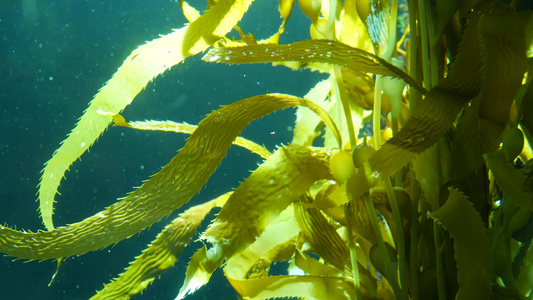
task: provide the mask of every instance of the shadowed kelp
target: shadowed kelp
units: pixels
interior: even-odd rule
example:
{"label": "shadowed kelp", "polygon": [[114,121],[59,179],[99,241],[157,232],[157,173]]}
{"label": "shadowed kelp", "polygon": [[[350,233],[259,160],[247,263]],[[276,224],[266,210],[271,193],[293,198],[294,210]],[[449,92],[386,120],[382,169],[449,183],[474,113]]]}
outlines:
{"label": "shadowed kelp", "polygon": [[[99,120],[99,130],[90,131],[91,142],[73,150],[78,125],[48,165],[67,151],[69,166],[97,138],[113,117],[116,125],[138,130],[160,130],[193,133],[176,156],[139,188],[101,212],[78,223],[34,233],[0,227],[0,251],[17,258],[35,260],[73,256],[106,247],[131,236],[176,211],[202,188],[234,142],[266,159],[235,190],[209,202],[195,205],[170,223],[126,271],[96,294],[95,299],[127,299],[143,290],[156,277],[172,267],[208,213],[216,205],[222,209],[199,238],[205,244],[190,258],[178,299],[185,297],[209,282],[212,273],[220,267],[233,287],[246,300],[290,297],[328,299],[417,299],[527,298],[533,291],[527,280],[533,266],[531,221],[533,153],[531,146],[531,48],[533,36],[532,13],[490,1],[437,3],[436,11],[425,1],[409,1],[409,44],[396,43],[398,1],[379,6],[379,1],[316,2],[301,0],[300,5],[311,21],[311,39],[280,46],[278,40],[293,9],[294,1],[280,0],[281,27],[275,35],[259,40],[239,28],[242,40],[232,40],[223,36],[239,21],[250,1],[223,1],[213,4],[203,16],[182,0],[182,8],[192,23],[180,31],[179,38],[162,37],[136,49],[91,104],[83,118]],[[232,64],[249,63],[273,63],[297,69],[305,68],[329,74],[329,79],[318,83],[305,98],[280,94],[266,94],[237,101],[208,114],[197,127],[164,121],[126,122],[118,113],[122,108],[103,92],[109,89],[132,97],[154,77],[180,60],[204,50],[213,45],[203,61]],[[286,107],[298,107],[293,142],[272,152],[237,136],[251,121]],[[181,52],[170,64],[150,64],[159,54]],[[51,209],[41,210],[47,227],[51,229]],[[271,273],[272,265],[284,261],[283,272]],[[46,169],[40,186],[58,187],[45,182]],[[52,167],[60,178],[65,169]],[[375,49],[354,47],[373,43]],[[372,124],[370,131],[363,132],[362,125]]]}

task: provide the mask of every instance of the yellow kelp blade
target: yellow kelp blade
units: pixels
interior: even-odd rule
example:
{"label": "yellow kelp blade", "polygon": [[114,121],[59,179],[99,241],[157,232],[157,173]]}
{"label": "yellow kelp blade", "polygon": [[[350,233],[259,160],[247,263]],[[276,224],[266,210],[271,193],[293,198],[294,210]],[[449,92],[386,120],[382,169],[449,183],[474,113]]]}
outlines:
{"label": "yellow kelp blade", "polygon": [[118,113],[131,103],[138,93],[154,78],[179,62],[206,49],[230,31],[242,17],[253,0],[221,0],[203,15],[187,26],[140,46],[129,55],[119,69],[94,98],[76,126],[45,166],[39,187],[40,213],[46,228],[50,230],[54,228],[52,219],[54,198],[57,192],[60,182],[69,166],[81,156],[96,140],[104,131],[112,120],[111,116],[99,115],[98,111]]}
{"label": "yellow kelp blade", "polygon": [[305,208],[303,204],[300,200],[299,202],[295,204],[295,213],[304,238],[309,243],[313,250],[317,254],[328,263],[336,267],[341,271],[350,266],[350,253],[347,244],[340,236],[333,226],[325,218],[317,208]]}
{"label": "yellow kelp blade", "polygon": [[353,282],[345,278],[339,277],[331,277],[311,275],[300,276],[298,275],[283,275],[279,276],[272,276],[255,279],[245,280],[238,280],[228,279],[240,295],[244,295],[246,299],[254,300],[265,299],[293,297],[315,299],[333,299],[344,300],[355,299],[355,291]]}
{"label": "yellow kelp blade", "polygon": [[[288,244],[293,244],[293,253],[296,249],[296,239],[300,230],[298,223],[294,215],[292,206],[290,206],[276,217],[272,222],[258,238],[245,250],[233,256],[228,260],[224,270],[226,277],[238,280],[246,279],[254,272],[253,268],[261,261],[270,263],[276,260],[280,251],[285,251]],[[233,286],[236,290],[239,288]]]}
{"label": "yellow kelp blade", "polygon": [[[299,107],[296,112],[296,118],[293,132],[294,134],[292,143],[305,146],[312,146],[315,138],[319,136],[321,131],[317,128],[321,121],[320,117],[305,107]],[[331,81],[327,79],[319,82],[303,97],[309,100],[327,110],[328,110],[331,105],[327,100],[329,94],[331,89]]]}
{"label": "yellow kelp blade", "polygon": [[200,17],[200,13],[193,7],[189,5],[186,1],[182,0],[179,1],[180,5],[180,6],[185,17],[189,22],[193,22]]}
{"label": "yellow kelp blade", "polygon": [[329,171],[329,155],[327,150],[310,148],[297,145],[291,145],[279,149],[252,173],[236,190],[221,210],[214,222],[201,237],[213,245],[209,250],[201,249],[195,256],[188,268],[185,282],[176,299],[180,299],[196,290],[208,282],[212,272],[221,265],[223,261],[244,250],[255,241],[285,208],[295,201],[317,180],[326,178],[331,179],[331,175]]}
{"label": "yellow kelp blade", "polygon": [[0,226],[0,252],[23,259],[37,260],[66,257],[102,248],[125,239],[158,221],[180,207],[201,189],[211,175],[216,169],[234,140],[248,123],[274,111],[288,107],[308,104],[307,100],[288,95],[273,94],[257,96],[241,100],[223,107],[204,118],[178,154],[164,167],[139,188],[106,209],[80,222],[60,227],[51,231],[40,231],[36,233],[17,231],[4,226]]}
{"label": "yellow kelp blade", "polygon": [[[273,261],[277,257],[280,250],[283,251],[283,247],[278,247],[288,242],[296,243],[294,239],[299,231],[299,226],[293,214],[293,208],[289,207],[277,218],[273,222],[246,250],[233,256],[228,261],[224,271],[228,280],[239,294],[246,299],[253,299],[278,298],[290,296],[311,297],[328,291],[321,290],[316,291],[322,287],[320,285],[302,284],[299,290],[287,291],[295,282],[289,279],[301,279],[303,283],[308,280],[313,281],[321,281],[313,277],[329,277],[336,278],[334,281],[341,280],[342,272],[335,268],[330,266],[320,264],[320,267],[315,266],[311,269],[316,273],[305,276],[280,276],[257,278],[246,278],[257,261]],[[301,252],[292,250],[296,255],[297,265],[302,266]],[[280,285],[262,286],[265,282],[263,278],[271,278],[266,280],[270,282],[275,282]],[[341,292],[332,294],[330,297],[316,299],[342,299],[333,296],[336,294],[340,296]],[[306,265],[318,263],[310,258]],[[259,291],[257,290],[264,288],[261,292],[263,296],[259,298]],[[343,299],[350,299],[346,295]],[[347,289],[354,289],[353,286]],[[341,285],[338,289],[343,289]]]}
{"label": "yellow kelp blade", "polygon": [[239,64],[246,63],[262,63],[286,61],[295,61],[303,63],[324,63],[337,65],[351,69],[356,71],[360,71],[403,79],[404,81],[425,94],[428,92],[403,71],[379,57],[364,50],[351,47],[342,43],[329,40],[308,40],[285,45],[269,44],[248,45],[241,47],[215,48],[210,50],[203,58],[204,61],[231,64],[235,63]]}
{"label": "yellow kelp blade", "polygon": [[223,205],[230,194],[228,193],[218,198],[202,204],[194,206],[181,214],[168,225],[165,228],[142,254],[135,259],[124,273],[107,285],[94,296],[91,298],[92,300],[113,299],[119,299],[126,300],[141,292],[157,277],[174,265],[182,251],[188,244],[203,220],[213,207]]}
{"label": "yellow kelp blade", "polygon": [[447,230],[448,230],[454,241],[453,245],[457,264],[457,271],[460,288],[455,299],[461,300],[478,299],[490,299],[491,293],[492,272],[491,255],[488,238],[482,220],[470,201],[465,196],[455,189],[450,189],[448,198],[443,206],[430,215],[435,219]]}
{"label": "yellow kelp blade", "polygon": [[[157,121],[153,120],[147,121],[142,121],[126,122],[124,118],[119,114],[113,114],[113,126],[121,126],[140,130],[161,131],[168,131],[187,134],[192,134],[197,127],[198,126],[189,124],[170,121]],[[242,147],[264,158],[266,158],[272,154],[265,147],[245,138],[238,136],[234,142],[235,145]]]}
{"label": "yellow kelp blade", "polygon": [[281,148],[247,178],[234,192],[208,229],[201,237],[214,245],[220,245],[226,257],[243,250],[257,238],[280,212],[284,210],[287,206],[295,201],[316,181],[320,179],[333,179],[329,169],[329,154],[326,149],[305,147],[296,145],[289,145]]}

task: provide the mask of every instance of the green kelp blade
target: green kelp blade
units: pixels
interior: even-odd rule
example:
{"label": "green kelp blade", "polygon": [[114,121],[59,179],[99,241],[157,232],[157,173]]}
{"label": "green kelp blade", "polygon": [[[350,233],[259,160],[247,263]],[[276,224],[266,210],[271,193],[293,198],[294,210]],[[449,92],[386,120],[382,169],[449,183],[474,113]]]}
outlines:
{"label": "green kelp blade", "polygon": [[207,283],[213,271],[222,265],[223,261],[244,250],[257,239],[276,218],[284,210],[310,188],[313,183],[320,179],[332,179],[329,169],[329,154],[327,149],[305,147],[298,145],[289,145],[279,149],[262,164],[237,188],[221,210],[217,217],[201,237],[213,246],[208,250],[201,249],[195,256],[188,268],[186,278],[177,298],[181,299]]}
{"label": "green kelp blade", "polygon": [[97,113],[100,111],[118,113],[131,103],[138,93],[152,80],[157,76],[185,59],[206,49],[230,31],[242,17],[253,0],[220,0],[217,4],[196,20],[188,25],[171,33],[140,46],[129,55],[113,76],[96,95],[75,127],[46,164],[39,186],[40,213],[45,227],[49,230],[54,228],[52,217],[54,199],[61,181],[70,165],[80,157],[96,140],[103,133],[113,118]]}
{"label": "green kelp blade", "polygon": [[526,50],[532,39],[526,33],[533,31],[530,24],[531,12],[499,12],[483,16],[479,23],[480,45],[483,61],[483,69],[479,71],[477,76],[483,79],[480,94],[465,111],[459,124],[457,132],[454,138],[452,151],[455,177],[459,179],[482,167],[484,163],[482,155],[496,150],[500,144],[503,131],[508,124],[511,106],[521,86],[527,66]]}
{"label": "green kelp blade", "polygon": [[169,163],[137,189],[119,201],[115,202],[106,209],[80,222],[60,227],[51,231],[40,231],[35,233],[19,231],[4,226],[0,226],[0,252],[22,259],[39,260],[64,257],[81,254],[108,246],[131,236],[167,216],[185,203],[202,188],[220,163],[235,139],[248,123],[276,110],[301,105],[314,105],[307,100],[288,95],[276,94],[256,96],[238,101],[214,111],[202,120],[183,148]]}
{"label": "green kelp blade", "polygon": [[503,152],[499,151],[485,154],[484,157],[488,167],[492,172],[500,189],[504,192],[505,199],[517,206],[533,212],[533,191],[525,184],[527,177],[523,175],[520,171],[507,163],[507,155]]}
{"label": "green kelp blade", "polygon": [[492,266],[491,256],[487,234],[480,216],[471,203],[465,196],[455,189],[451,189],[447,200],[443,206],[430,215],[435,219],[447,230],[448,230],[454,241],[455,258],[457,262],[458,279],[460,286],[456,299],[460,300],[481,299],[491,299]]}
{"label": "green kelp blade", "polygon": [[[299,107],[296,112],[296,117],[294,126],[292,143],[311,147],[314,141],[320,134],[322,130],[318,130],[321,120],[319,116],[318,116],[308,109],[304,107]],[[309,100],[324,108],[327,111],[331,105],[329,101],[327,101],[329,93],[331,89],[331,81],[327,79],[319,82],[303,97]]]}
{"label": "green kelp blade", "polygon": [[212,49],[203,57],[203,61],[232,64],[253,63],[264,63],[286,61],[295,61],[303,63],[322,63],[338,65],[349,69],[398,78],[400,78],[424,94],[428,92],[403,71],[379,57],[361,49],[351,47],[345,44],[329,40],[308,40],[284,45],[268,44],[249,45],[240,47],[230,47],[226,48],[222,47]]}
{"label": "green kelp blade", "polygon": [[[196,125],[170,121],[154,121],[156,120],[126,122],[124,118],[119,114],[113,114],[113,126],[121,126],[140,130],[161,131],[174,132],[188,134],[192,134],[197,127]],[[252,141],[239,136],[235,139],[234,144],[250,151],[264,158],[266,158],[272,154],[264,147]]]}
{"label": "green kelp blade", "polygon": [[182,251],[188,244],[206,215],[216,206],[222,206],[230,195],[230,192],[208,202],[190,208],[173,220],[142,253],[130,265],[125,272],[108,284],[94,296],[90,300],[117,299],[126,300],[141,292],[157,277],[174,265]]}

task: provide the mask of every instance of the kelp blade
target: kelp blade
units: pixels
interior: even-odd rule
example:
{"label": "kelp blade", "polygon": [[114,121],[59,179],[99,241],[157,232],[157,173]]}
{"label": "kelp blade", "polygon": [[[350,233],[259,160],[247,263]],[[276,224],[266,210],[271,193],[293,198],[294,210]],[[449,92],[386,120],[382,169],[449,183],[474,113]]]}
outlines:
{"label": "kelp blade", "polygon": [[[412,160],[416,155],[421,153],[436,143],[452,127],[456,117],[461,111],[474,97],[479,96],[485,84],[497,85],[493,73],[490,82],[485,82],[483,76],[484,66],[495,62],[484,61],[479,53],[483,51],[488,34],[480,35],[479,24],[484,15],[476,11],[470,18],[462,38],[462,42],[454,62],[451,66],[448,76],[444,79],[427,94],[425,100],[418,105],[416,110],[409,118],[405,126],[394,137],[387,141],[379,151],[368,160],[368,172],[359,174],[350,180],[355,184],[350,188],[353,195],[358,196],[379,181],[391,176]],[[491,49],[493,57],[497,57],[504,62],[507,52],[504,48]],[[505,34],[501,31],[497,31],[493,34]],[[523,19],[524,24],[530,19]]]}
{"label": "kelp blade", "polygon": [[246,250],[234,255],[228,260],[224,269],[226,277],[239,280],[248,279],[249,275],[253,272],[252,268],[260,261],[270,264],[279,255],[279,251],[284,251],[287,244],[292,244],[294,252],[295,251],[296,239],[300,230],[299,226],[293,213],[293,208],[290,206],[278,216],[252,244],[248,246]]}
{"label": "kelp blade", "polygon": [[302,229],[302,235],[312,248],[314,252],[318,254],[326,262],[334,266],[342,271],[349,266],[350,253],[345,241],[343,240],[335,229],[322,214],[317,208],[305,208],[303,204],[300,200],[295,206],[295,213],[299,224]]}
{"label": "kelp blade", "polygon": [[355,291],[353,283],[344,278],[336,277],[317,276],[309,275],[305,276],[291,275],[283,275],[281,276],[273,276],[247,280],[240,280],[228,279],[233,286],[236,287],[237,292],[245,297],[245,299],[269,299],[273,298],[300,297],[312,299],[355,299]]}
{"label": "kelp blade", "polygon": [[106,209],[80,222],[60,227],[52,231],[24,232],[11,229],[5,226],[0,226],[0,252],[22,259],[38,260],[65,257],[84,253],[105,247],[118,242],[140,231],[167,216],[176,209],[180,207],[199,191],[218,166],[235,139],[248,123],[274,111],[293,106],[310,104],[309,101],[294,96],[278,94],[272,94],[252,97],[235,102],[209,114],[198,126],[185,145],[173,159],[139,188]]}
{"label": "kelp blade", "polygon": [[269,44],[250,45],[241,47],[215,48],[211,50],[204,56],[203,60],[210,62],[225,63],[262,63],[286,61],[295,61],[303,63],[322,63],[338,65],[344,67],[354,70],[398,78],[400,78],[426,95],[427,91],[417,83],[408,75],[398,68],[379,57],[361,49],[351,47],[342,43],[329,40],[308,40],[285,45]]}
{"label": "kelp blade", "polygon": [[290,145],[279,149],[252,173],[234,192],[208,229],[201,237],[213,246],[207,251],[203,248],[195,254],[194,259],[189,266],[184,284],[179,293],[177,299],[181,299],[207,283],[213,271],[222,265],[224,259],[228,259],[244,250],[257,239],[278,216],[285,209],[294,202],[316,181],[320,179],[332,179],[329,169],[329,156],[327,150],[318,148],[309,148],[297,145]]}
{"label": "kelp blade", "polygon": [[118,113],[131,103],[136,96],[152,79],[185,59],[206,49],[230,31],[242,17],[253,0],[221,0],[203,15],[187,26],[140,46],[129,55],[122,65],[113,76],[97,94],[75,127],[46,164],[39,186],[40,213],[45,227],[49,230],[54,228],[52,217],[54,199],[61,181],[66,171],[96,140],[104,131],[112,120],[111,116],[101,115],[98,111]]}
{"label": "kelp blade", "polygon": [[[113,114],[113,126],[121,126],[140,130],[161,131],[167,131],[188,134],[192,134],[197,127],[198,126],[185,123],[181,123],[170,121],[157,121],[153,120],[147,121],[142,121],[126,122],[124,118],[119,114]],[[266,158],[272,154],[265,147],[245,138],[238,136],[234,142],[235,145],[242,147],[264,158]]]}
{"label": "kelp blade", "polygon": [[460,300],[479,299],[490,299],[491,293],[492,270],[491,255],[488,238],[482,221],[478,213],[466,197],[457,190],[451,189],[449,193],[448,199],[442,207],[430,215],[435,219],[447,230],[448,230],[454,241],[455,258],[457,262],[458,276],[460,287],[456,299]]}
{"label": "kelp blade", "polygon": [[201,222],[213,207],[218,206],[227,200],[230,194],[225,194],[217,199],[195,206],[182,213],[168,225],[165,228],[142,254],[126,269],[126,271],[91,298],[92,300],[111,299],[119,299],[126,300],[143,291],[154,279],[173,266],[178,259],[178,257],[191,240]]}

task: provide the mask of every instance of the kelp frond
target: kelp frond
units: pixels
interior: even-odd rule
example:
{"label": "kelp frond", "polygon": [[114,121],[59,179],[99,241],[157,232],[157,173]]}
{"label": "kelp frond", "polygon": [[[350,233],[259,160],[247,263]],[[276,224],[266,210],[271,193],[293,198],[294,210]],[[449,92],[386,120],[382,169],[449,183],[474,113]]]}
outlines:
{"label": "kelp frond", "polygon": [[[329,1],[299,0],[300,7],[311,20],[311,39],[280,46],[279,39],[294,8],[295,0],[281,0],[278,7],[282,20],[278,31],[261,40],[236,26],[252,0],[219,0],[202,15],[184,1],[179,2],[191,24],[135,49],[107,84],[100,90],[75,128],[46,165],[40,186],[41,215],[48,231],[28,232],[0,226],[0,252],[17,258],[33,260],[60,258],[86,253],[120,242],[168,216],[198,193],[222,161],[233,143],[261,156],[264,160],[234,191],[188,209],[166,227],[145,251],[116,279],[104,287],[93,299],[127,299],[145,289],[155,278],[171,267],[215,205],[221,208],[199,239],[205,244],[189,259],[184,282],[176,298],[184,298],[208,283],[214,271],[223,267],[225,276],[238,294],[245,299],[298,298],[329,299],[501,299],[530,297],[533,292],[527,277],[533,268],[533,256],[530,245],[533,238],[532,138],[533,101],[531,48],[533,43],[533,12],[516,10],[516,0],[509,7],[494,1],[440,1],[434,8],[428,1],[408,1],[408,11],[396,1]],[[297,69],[303,67],[329,74],[303,98],[284,94],[266,94],[239,100],[210,113],[196,126],[168,121],[127,122],[119,114],[150,81],[170,67],[212,46],[203,61],[231,64],[274,63]],[[61,179],[68,167],[86,151],[113,119],[115,124],[137,130],[173,131],[192,135],[176,156],[140,187],[102,211],[82,221],[53,229],[52,203]],[[252,141],[238,136],[249,123],[270,113],[297,106],[293,140],[272,153]],[[235,27],[242,40],[232,40],[226,34]],[[278,262],[285,268],[274,275],[270,270]],[[397,42],[396,29],[404,30],[402,42]],[[400,24],[407,15],[409,24]]]}

